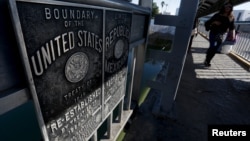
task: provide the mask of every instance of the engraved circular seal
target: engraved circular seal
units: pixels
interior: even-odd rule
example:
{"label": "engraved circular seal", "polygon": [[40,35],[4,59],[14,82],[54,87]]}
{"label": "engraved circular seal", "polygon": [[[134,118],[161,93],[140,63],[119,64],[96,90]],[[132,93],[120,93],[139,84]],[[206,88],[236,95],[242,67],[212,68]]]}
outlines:
{"label": "engraved circular seal", "polygon": [[114,55],[116,59],[118,59],[122,56],[125,44],[124,41],[120,39],[120,40],[117,41],[115,45],[114,51]]}
{"label": "engraved circular seal", "polygon": [[80,81],[84,78],[88,71],[89,67],[89,61],[88,57],[85,53],[81,52],[78,52],[74,54],[67,60],[65,68],[65,75],[67,80],[73,83],[76,83]]}

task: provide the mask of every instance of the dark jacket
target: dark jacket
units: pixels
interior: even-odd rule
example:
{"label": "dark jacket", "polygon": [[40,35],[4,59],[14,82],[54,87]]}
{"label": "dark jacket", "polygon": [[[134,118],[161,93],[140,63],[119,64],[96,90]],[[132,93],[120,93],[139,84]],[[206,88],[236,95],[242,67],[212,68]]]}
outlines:
{"label": "dark jacket", "polygon": [[[222,34],[226,33],[228,29],[231,30],[235,29],[234,20],[234,19],[231,20],[227,17],[223,16],[219,13],[218,13],[213,16],[207,21],[205,23],[206,30],[216,34]],[[220,23],[219,25],[215,25],[214,23],[215,21]]]}

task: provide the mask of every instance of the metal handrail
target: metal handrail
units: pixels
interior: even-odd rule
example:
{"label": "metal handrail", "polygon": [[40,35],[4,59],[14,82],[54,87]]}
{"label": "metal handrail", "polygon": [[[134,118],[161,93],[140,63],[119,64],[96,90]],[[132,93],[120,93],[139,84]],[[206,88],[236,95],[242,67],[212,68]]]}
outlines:
{"label": "metal handrail", "polygon": [[244,59],[250,63],[250,45],[249,47],[250,41],[250,33],[245,33],[241,32],[237,34],[237,39],[236,43],[232,49],[232,52],[240,56]]}

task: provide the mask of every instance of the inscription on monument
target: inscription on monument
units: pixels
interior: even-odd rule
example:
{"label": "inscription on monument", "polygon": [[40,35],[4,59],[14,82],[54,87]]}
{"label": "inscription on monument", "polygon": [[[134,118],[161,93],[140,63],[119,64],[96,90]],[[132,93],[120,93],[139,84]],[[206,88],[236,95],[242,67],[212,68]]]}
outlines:
{"label": "inscription on monument", "polygon": [[129,47],[129,42],[131,23],[132,15],[129,13],[120,12],[106,11],[106,19],[105,17],[106,23],[106,33],[105,42],[106,40],[105,49],[105,76],[104,80],[105,80],[104,98],[105,112],[104,110],[105,115],[109,114],[109,113],[118,103],[125,94],[125,88],[127,72],[127,66]]}
{"label": "inscription on monument", "polygon": [[104,121],[106,116],[110,113],[125,94],[125,89],[127,73],[127,62],[132,13],[115,9],[109,9],[97,7],[89,5],[55,1],[51,2],[47,1],[43,2],[33,1],[20,1],[10,0],[10,5],[12,12],[15,26],[17,30],[17,36],[20,43],[20,50],[22,54],[33,98],[35,102],[37,112],[42,116],[39,120],[44,137],[44,139],[53,141],[60,140],[84,140],[89,139],[91,135]]}

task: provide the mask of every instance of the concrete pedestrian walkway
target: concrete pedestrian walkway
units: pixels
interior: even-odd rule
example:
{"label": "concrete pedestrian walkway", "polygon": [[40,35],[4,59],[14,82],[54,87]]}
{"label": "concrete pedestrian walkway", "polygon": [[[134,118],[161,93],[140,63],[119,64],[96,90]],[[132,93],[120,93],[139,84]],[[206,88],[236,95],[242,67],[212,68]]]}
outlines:
{"label": "concrete pedestrian walkway", "polygon": [[126,135],[124,141],[207,141],[207,128],[209,124],[230,125],[250,125],[250,73],[236,60],[229,55],[223,54],[216,54],[211,63],[211,67],[208,68],[204,67],[203,63],[205,58],[205,53],[209,45],[208,41],[200,35],[194,38],[191,51],[187,56],[177,96],[172,111],[172,116],[161,118],[153,116],[152,111],[152,105],[153,101],[152,97],[153,93],[151,91],[147,98],[140,108],[130,127],[126,132]]}

